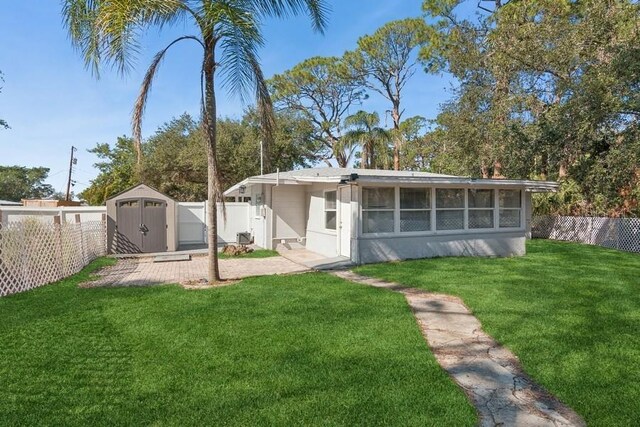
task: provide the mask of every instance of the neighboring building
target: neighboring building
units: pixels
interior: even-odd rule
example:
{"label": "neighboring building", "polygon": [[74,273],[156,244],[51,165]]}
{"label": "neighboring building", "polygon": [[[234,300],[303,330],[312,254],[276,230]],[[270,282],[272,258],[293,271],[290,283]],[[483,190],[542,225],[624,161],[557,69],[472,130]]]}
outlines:
{"label": "neighboring building", "polygon": [[531,192],[555,192],[559,186],[555,182],[519,180],[477,179],[420,172],[335,168],[313,168],[250,177],[228,189],[224,196],[250,201],[250,231],[257,246],[272,249],[283,243],[299,242],[309,250],[328,257],[344,256],[356,263],[367,263],[393,260],[442,256],[508,256],[525,254],[525,240],[530,234],[531,212]]}
{"label": "neighboring building", "polygon": [[21,204],[25,207],[29,207],[33,208],[40,207],[45,208],[68,207],[74,207],[81,206],[83,202],[75,201],[70,201],[51,199],[23,199]]}
{"label": "neighboring building", "polygon": [[0,200],[0,206],[22,206],[22,203],[18,202],[7,201],[5,200]]}

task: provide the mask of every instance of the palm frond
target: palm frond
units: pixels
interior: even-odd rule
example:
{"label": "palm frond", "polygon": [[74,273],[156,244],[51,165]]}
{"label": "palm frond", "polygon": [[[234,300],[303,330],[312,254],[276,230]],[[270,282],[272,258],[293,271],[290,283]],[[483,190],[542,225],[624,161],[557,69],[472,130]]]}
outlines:
{"label": "palm frond", "polygon": [[323,0],[250,0],[253,9],[257,11],[263,16],[271,16],[279,18],[283,18],[305,14],[311,19],[314,29],[319,32],[323,33],[327,25],[329,15],[331,10],[328,4]]}
{"label": "palm frond", "polygon": [[204,47],[202,41],[195,36],[183,36],[176,39],[155,55],[146,73],[141,86],[140,91],[134,106],[132,118],[132,132],[136,147],[136,151],[138,156],[138,163],[140,163],[142,155],[141,151],[142,139],[142,120],[146,107],[146,103],[151,90],[152,85],[158,69],[167,51],[175,44],[183,40],[194,40]]}
{"label": "palm frond", "polygon": [[86,66],[91,69],[94,74],[99,77],[99,71],[102,64],[114,66],[121,73],[128,71],[132,66],[139,52],[139,40],[142,30],[154,25],[163,25],[179,19],[189,11],[185,1],[181,0],[64,0],[62,8],[63,20],[69,34],[73,46],[81,52]]}

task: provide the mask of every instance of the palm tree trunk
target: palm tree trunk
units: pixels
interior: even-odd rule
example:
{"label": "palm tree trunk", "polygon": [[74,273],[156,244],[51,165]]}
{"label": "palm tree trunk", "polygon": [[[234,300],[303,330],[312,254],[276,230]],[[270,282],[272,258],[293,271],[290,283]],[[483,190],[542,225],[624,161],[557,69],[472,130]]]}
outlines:
{"label": "palm tree trunk", "polygon": [[219,188],[219,182],[216,151],[217,138],[216,131],[216,105],[214,81],[215,68],[214,43],[205,43],[204,71],[205,89],[203,105],[203,122],[207,135],[207,149],[208,181],[207,192],[208,198],[207,202],[208,230],[207,234],[208,248],[208,279],[209,283],[214,283],[220,280],[217,245],[217,203],[220,195]]}

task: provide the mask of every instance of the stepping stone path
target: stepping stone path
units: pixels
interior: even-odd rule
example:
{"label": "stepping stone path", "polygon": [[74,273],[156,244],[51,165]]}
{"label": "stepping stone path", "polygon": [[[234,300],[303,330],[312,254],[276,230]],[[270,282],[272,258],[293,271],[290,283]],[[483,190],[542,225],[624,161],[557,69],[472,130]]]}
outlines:
{"label": "stepping stone path", "polygon": [[493,338],[482,331],[480,323],[459,298],[429,292],[359,275],[350,271],[332,271],[334,275],[350,281],[399,292],[404,294],[437,361],[466,393],[479,413],[481,426],[585,426],[584,422],[579,415],[530,379],[523,371],[515,355],[497,343]]}

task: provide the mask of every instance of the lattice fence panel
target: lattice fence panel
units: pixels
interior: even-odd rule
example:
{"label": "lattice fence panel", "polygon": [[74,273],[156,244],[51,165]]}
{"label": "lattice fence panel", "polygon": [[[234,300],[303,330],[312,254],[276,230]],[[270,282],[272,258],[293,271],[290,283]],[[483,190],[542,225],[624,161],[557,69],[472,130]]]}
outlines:
{"label": "lattice fence panel", "polygon": [[570,241],[590,244],[632,252],[640,252],[640,218],[613,218],[591,217],[547,216],[533,217],[532,224],[532,237]]}
{"label": "lattice fence panel", "polygon": [[105,223],[101,221],[92,221],[81,223],[65,223],[59,224],[43,222],[37,219],[28,219],[21,221],[0,224],[0,297],[32,289],[61,279],[79,271],[95,258],[106,254],[106,236]]}

